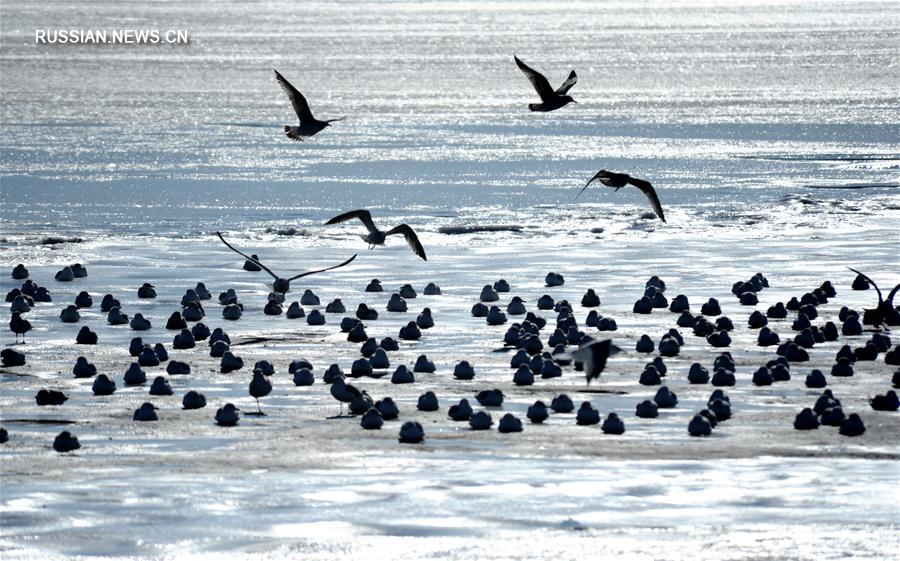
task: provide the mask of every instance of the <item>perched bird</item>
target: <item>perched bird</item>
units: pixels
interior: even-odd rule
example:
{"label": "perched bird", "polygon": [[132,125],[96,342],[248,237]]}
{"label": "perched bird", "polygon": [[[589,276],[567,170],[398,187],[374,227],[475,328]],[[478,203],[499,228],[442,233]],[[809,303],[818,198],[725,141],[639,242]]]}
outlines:
{"label": "perched bird", "polygon": [[22,334],[22,343],[25,344],[25,334],[32,329],[31,323],[27,320],[21,317],[19,312],[13,312],[9,324],[9,328],[16,336],[16,343],[18,343],[18,336]]}
{"label": "perched bird", "polygon": [[427,260],[426,254],[417,236],[410,226],[403,224],[397,226],[385,232],[380,230],[375,226],[370,213],[368,210],[355,210],[337,216],[327,221],[325,224],[330,225],[347,221],[352,219],[357,218],[365,225],[369,233],[360,237],[369,245],[369,250],[373,249],[376,245],[384,245],[387,236],[395,234],[402,234],[410,247],[416,254],[424,260]]}
{"label": "perched bird", "polygon": [[598,180],[605,185],[610,187],[614,187],[616,191],[629,184],[633,185],[646,195],[650,202],[657,216],[664,222],[666,222],[660,201],[651,183],[640,179],[634,178],[627,174],[610,172],[605,170],[601,170],[593,176],[576,196],[576,200],[582,194],[593,181]]}
{"label": "perched bird", "polygon": [[305,272],[286,279],[278,276],[257,260],[250,257],[235,248],[226,241],[220,232],[217,232],[219,239],[230,249],[246,259],[254,262],[263,270],[270,274],[275,280],[273,284],[273,291],[277,293],[287,293],[290,289],[290,282],[297,279],[310,275],[324,272],[345,266],[354,260],[357,256],[356,254],[342,263],[334,266],[322,269]]}
{"label": "perched bird", "polygon": [[592,379],[599,377],[606,365],[608,358],[623,351],[608,339],[600,341],[592,341],[583,345],[576,350],[572,355],[575,360],[583,364],[583,368],[588,385]]}
{"label": "perched bird", "polygon": [[887,300],[884,299],[880,290],[873,280],[859,271],[849,267],[847,268],[856,273],[870,284],[876,290],[878,297],[878,303],[875,309],[863,309],[863,324],[877,327],[885,325],[896,325],[900,324],[900,313],[894,306],[893,301],[895,296],[900,290],[900,285],[895,286],[889,294]]}
{"label": "perched bird", "polygon": [[315,118],[312,114],[307,99],[275,69],[275,76],[281,87],[287,95],[299,119],[299,126],[294,126],[284,125],[284,130],[287,136],[293,140],[300,141],[312,136],[329,126],[331,122],[339,121],[344,119],[344,117],[322,121]]}
{"label": "perched bird", "polygon": [[577,75],[573,69],[564,83],[560,87],[554,91],[550,85],[546,77],[528,66],[515,56],[513,57],[520,70],[526,75],[541,98],[542,102],[538,104],[532,103],[528,105],[529,109],[533,111],[549,112],[562,107],[570,103],[578,103],[567,94],[568,90],[577,83]]}
{"label": "perched bird", "polygon": [[263,415],[259,403],[259,398],[268,395],[272,390],[272,385],[261,369],[255,369],[253,372],[253,377],[249,385],[249,394],[256,399],[258,410],[258,415]]}

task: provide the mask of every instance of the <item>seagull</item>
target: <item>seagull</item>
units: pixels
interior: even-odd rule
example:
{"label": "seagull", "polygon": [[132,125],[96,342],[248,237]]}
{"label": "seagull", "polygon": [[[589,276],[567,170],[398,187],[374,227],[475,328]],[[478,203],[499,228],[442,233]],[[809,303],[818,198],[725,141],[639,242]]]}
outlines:
{"label": "seagull", "polygon": [[354,386],[346,383],[343,376],[338,376],[332,383],[330,389],[331,395],[340,402],[341,411],[339,416],[343,416],[343,403],[351,403],[362,395],[362,392]]}
{"label": "seagull", "polygon": [[325,224],[329,225],[347,221],[352,219],[357,218],[365,225],[370,233],[361,236],[364,241],[369,244],[369,250],[373,249],[377,245],[384,245],[387,236],[395,234],[402,234],[410,247],[416,254],[424,260],[427,260],[426,254],[417,236],[410,226],[403,224],[397,226],[385,232],[380,230],[374,225],[370,212],[367,210],[355,210],[337,216],[327,221]]}
{"label": "seagull", "polygon": [[660,201],[652,185],[647,181],[635,178],[627,174],[610,172],[605,170],[601,170],[593,176],[576,196],[576,200],[582,194],[593,181],[598,180],[606,186],[614,187],[616,191],[629,184],[634,186],[647,196],[657,216],[664,222],[666,222]]}
{"label": "seagull", "polygon": [[609,357],[622,352],[622,349],[613,344],[609,339],[601,341],[593,341],[579,347],[572,355],[574,359],[582,363],[588,385],[591,380],[600,376],[606,365],[607,360]]}
{"label": "seagull", "polygon": [[287,137],[297,141],[301,141],[318,133],[333,122],[342,120],[346,117],[343,117],[322,121],[315,118],[312,114],[307,101],[305,97],[275,69],[275,76],[281,87],[287,95],[299,119],[299,126],[294,126],[284,125],[284,130]]}
{"label": "seagull", "polygon": [[513,57],[517,65],[528,78],[543,102],[538,104],[532,103],[528,105],[529,109],[533,111],[549,112],[562,107],[570,103],[578,103],[567,94],[568,90],[577,83],[577,75],[573,69],[569,76],[558,89],[554,91],[551,87],[546,77],[528,66],[515,56]]}
{"label": "seagull", "polygon": [[264,415],[260,408],[259,399],[261,397],[267,396],[272,390],[272,385],[264,374],[262,370],[256,368],[253,372],[253,377],[249,385],[249,394],[256,399],[258,410],[257,415]]}
{"label": "seagull", "polygon": [[13,312],[9,324],[10,329],[16,336],[16,343],[18,343],[18,335],[22,334],[22,343],[25,344],[25,334],[32,329],[31,323],[27,320],[21,317],[19,312]]}
{"label": "seagull", "polygon": [[875,288],[879,300],[875,309],[863,309],[863,324],[877,327],[885,325],[897,325],[900,314],[894,307],[893,301],[895,296],[900,290],[900,285],[895,286],[891,291],[885,301],[879,288],[871,278],[855,269],[848,267],[848,269],[859,275],[869,282],[869,284]]}
{"label": "seagull", "polygon": [[310,275],[324,272],[345,266],[354,260],[357,256],[357,254],[340,264],[323,269],[305,272],[286,279],[278,276],[257,260],[250,257],[235,248],[226,241],[220,232],[216,232],[219,239],[230,249],[243,257],[259,266],[263,270],[272,275],[275,280],[273,284],[273,292],[285,294],[290,291],[290,282],[299,278]]}

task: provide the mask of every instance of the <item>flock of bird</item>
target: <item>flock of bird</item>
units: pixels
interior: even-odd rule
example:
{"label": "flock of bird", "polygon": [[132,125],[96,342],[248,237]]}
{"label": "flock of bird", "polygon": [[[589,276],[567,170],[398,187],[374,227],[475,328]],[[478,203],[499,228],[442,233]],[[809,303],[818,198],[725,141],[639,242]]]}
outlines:
{"label": "flock of bird", "polygon": [[[776,356],[752,374],[753,386],[764,386],[790,379],[791,367],[809,360],[809,351],[819,343],[836,340],[842,335],[862,344],[859,348],[846,344],[838,351],[830,374],[836,378],[852,376],[854,363],[877,360],[883,352],[886,365],[900,365],[900,347],[893,345],[884,327],[900,325],[900,310],[893,301],[900,284],[884,298],[876,283],[859,271],[852,287],[857,290],[874,288],[879,298],[876,307],[859,312],[843,307],[838,314],[839,328],[831,321],[814,326],[821,307],[837,295],[828,280],[818,288],[748,316],[746,328],[758,330],[759,346],[778,345]],[[525,317],[507,328],[503,337],[504,348],[515,351],[509,365],[516,370],[511,381],[515,387],[532,386],[537,380],[560,377],[569,366],[582,371],[588,384],[602,374],[610,358],[625,351],[608,339],[597,339],[586,329],[593,327],[600,333],[617,330],[615,321],[598,314],[599,298],[593,290],[586,291],[580,305],[590,311],[582,327],[575,317],[575,307],[566,300],[556,301],[547,293],[537,301],[537,310],[556,313],[555,329],[546,337],[547,318],[525,308],[522,298],[511,297],[504,313],[497,304],[501,293],[510,292],[510,285],[502,280],[485,286],[470,314],[492,326],[506,325],[508,315]],[[668,369],[664,358],[678,356],[685,342],[678,328],[687,328],[714,348],[727,349],[734,326],[714,298],[703,304],[699,315],[692,315],[686,295],[667,300],[665,282],[655,276],[646,283],[644,296],[634,304],[633,314],[645,314],[664,306],[677,315],[675,326],[656,343],[645,333],[636,343],[634,352],[645,355],[658,351],[659,355],[646,365],[638,381],[643,386],[660,386],[654,398],[637,403],[635,416],[647,419],[658,418],[660,409],[676,407],[679,398],[663,383]],[[376,400],[346,380],[353,376],[381,377],[389,366],[389,353],[400,349],[398,342],[388,336],[380,341],[366,335],[364,320],[377,319],[377,312],[361,304],[355,318],[346,315],[340,324],[350,343],[362,343],[359,358],[347,374],[335,363],[322,376],[344,417],[343,404],[348,405],[351,415],[358,415],[363,429],[378,429],[401,413],[391,396]],[[211,356],[221,358],[221,373],[240,371],[245,364],[232,350],[230,338],[221,327],[212,331],[202,322],[206,317],[203,302],[213,297],[201,282],[181,299],[182,309],[171,314],[165,328],[178,331],[171,348],[184,352],[194,348],[198,341],[208,340]],[[734,386],[736,366],[729,352],[724,351],[715,358],[712,377],[701,363],[693,363],[687,377],[689,384],[710,384],[715,387],[705,407],[690,418],[687,429],[690,436],[706,436],[733,415],[731,400],[722,388]],[[831,389],[826,389],[815,404],[799,412],[793,426],[798,430],[811,430],[823,425],[837,426],[841,435],[858,436],[866,431],[859,413],[847,414]],[[125,385],[145,385],[149,379],[144,369],[165,366],[169,376],[190,374],[190,363],[171,359],[164,344],[152,346],[135,336],[128,352],[137,359],[124,374]],[[19,265],[12,276],[26,282],[6,295],[12,311],[9,328],[24,343],[31,326],[25,317],[36,305],[34,297],[43,288],[29,279],[26,267]],[[473,397],[485,409],[476,412],[466,397],[446,410],[451,421],[467,421],[472,430],[490,429],[494,424],[491,411],[503,406],[504,394],[500,389],[487,389]],[[263,359],[255,363],[247,390],[258,406],[252,415],[264,415],[259,400],[272,392],[275,367]],[[604,419],[588,400],[574,412],[577,425],[601,425],[602,433],[623,434],[626,423],[613,411]],[[550,415],[573,413],[577,407],[566,394],[558,394],[547,404],[540,399],[527,408],[527,417],[532,424],[542,424]],[[95,395],[112,395],[118,384],[81,356],[72,370],[76,378],[93,378],[92,391]],[[768,280],[760,274],[734,285],[732,291],[743,305],[755,305]],[[434,365],[422,354],[411,371],[403,364],[390,376],[393,384],[415,383],[415,373],[436,371]],[[400,330],[400,341],[416,340],[435,323],[427,307],[415,320]],[[254,257],[237,250],[222,238],[224,244],[245,258],[250,270],[268,272],[286,293],[291,280],[345,265],[303,273],[288,280],[279,277]],[[314,367],[306,360],[296,360],[287,368],[297,386],[315,385]],[[93,297],[83,290],[60,314],[61,322],[78,322],[77,310],[93,307]],[[240,423],[241,410],[230,402],[217,410],[213,420],[222,427]],[[39,406],[62,406],[68,398],[62,391],[43,387],[34,398]],[[790,327],[798,334],[784,342],[768,327],[770,321],[786,320],[789,310],[797,313]],[[401,426],[400,442],[423,442],[425,429],[415,420]],[[900,403],[894,390],[871,399],[875,411],[896,411]],[[80,449],[78,438],[66,430],[56,437],[52,447],[61,453]],[[134,422],[159,421],[158,407],[147,401],[133,412]],[[234,320],[227,310],[242,307],[234,290],[219,294],[223,320]],[[512,413],[505,413],[497,423],[500,433],[522,432],[522,421]],[[166,376],[155,376],[148,392],[152,396],[170,396],[174,392]],[[25,366],[26,356],[10,347],[1,351],[4,368]],[[391,298],[387,311],[407,311],[402,294],[414,299],[415,290],[407,285]],[[207,398],[192,389],[181,399],[184,409],[203,409]],[[110,318],[125,317],[115,296],[107,294],[100,305]],[[439,410],[438,397],[430,391],[419,396],[417,409],[424,412]],[[285,292],[270,293],[266,315],[280,315]],[[810,388],[824,388],[829,382],[820,370],[811,370],[804,383]],[[464,360],[454,369],[454,378],[467,381],[475,377],[474,367]],[[136,313],[129,323],[135,332],[151,330],[150,321]],[[96,345],[98,337],[84,325],[75,343]],[[155,288],[147,282],[137,290],[141,299],[156,298]],[[561,275],[550,273],[545,280],[549,288],[565,284]],[[338,298],[325,308],[330,314],[347,312]],[[318,306],[318,297],[306,290],[301,302]],[[56,278],[72,283],[67,266]],[[365,292],[381,291],[380,282],[372,281]],[[900,388],[900,369],[895,370],[891,384]],[[871,328],[871,340],[860,339],[866,326]],[[426,294],[441,294],[433,283],[426,288]],[[10,439],[6,429],[0,427],[0,442]],[[343,215],[329,222],[363,217]]]}
{"label": "flock of bird", "polygon": [[[510,292],[508,282],[501,281],[485,286],[470,314],[492,326],[506,325],[509,316],[525,316],[506,330],[502,343],[515,353],[509,365],[516,370],[512,380],[515,387],[535,384],[535,377],[556,378],[568,367],[582,371],[588,384],[602,374],[610,358],[624,351],[609,339],[598,339],[585,328],[595,328],[599,333],[617,330],[615,320],[598,315],[599,298],[592,289],[585,294],[580,305],[590,310],[583,329],[575,317],[575,307],[565,300],[555,302],[548,293],[539,299],[536,308],[557,314],[551,336],[542,336],[548,320],[534,311],[528,311],[521,297],[512,297],[504,312],[497,304],[500,292]],[[691,313],[687,297],[681,294],[668,303],[664,282],[655,276],[646,283],[644,296],[634,304],[633,314],[645,314],[663,306],[678,314],[674,327],[656,343],[645,333],[636,343],[635,353],[660,352],[639,377],[641,385],[661,385],[654,398],[637,404],[636,416],[650,419],[678,403],[676,394],[661,382],[668,371],[663,358],[677,356],[685,342],[678,328],[690,329],[714,348],[728,348],[735,323],[722,314],[718,302],[711,298],[696,316]],[[759,346],[777,345],[777,356],[754,372],[753,385],[762,386],[790,378],[790,367],[809,359],[807,348],[839,338],[837,326],[832,322],[814,326],[819,308],[837,295],[829,281],[785,304],[779,302],[763,313],[756,309],[747,319],[748,329],[757,329]],[[361,355],[347,375],[334,363],[322,376],[343,417],[345,403],[364,429],[376,429],[400,414],[391,397],[375,400],[345,379],[386,369],[390,353],[400,348],[390,336],[378,341],[365,333],[366,321],[376,321],[378,312],[362,303],[354,317],[346,316],[340,326],[351,343],[361,343]],[[885,298],[874,282],[859,271],[853,289],[875,287],[879,300],[876,307],[859,313],[843,307],[839,315],[842,336],[862,336],[864,324],[873,328],[872,338],[856,349],[846,344],[836,355],[832,376],[851,376],[853,362],[875,360],[883,352],[886,364],[900,365],[900,348],[893,345],[882,327],[900,325],[900,313],[893,302],[900,285]],[[171,315],[165,326],[177,332],[171,348],[186,351],[207,339],[212,357],[220,358],[223,374],[243,369],[243,360],[232,352],[230,338],[221,327],[211,331],[202,321],[206,316],[203,302],[213,297],[201,282],[181,299],[182,308]],[[692,417],[687,427],[690,436],[704,436],[732,416],[730,399],[721,388],[735,385],[735,363],[727,350],[714,359],[712,378],[704,366],[695,362],[688,375],[689,383],[716,385],[705,408]],[[803,410],[796,416],[795,428],[806,431],[822,424],[839,426],[841,434],[854,437],[866,431],[859,414],[845,415],[838,399],[827,389],[814,406]],[[40,302],[51,302],[49,291],[30,280],[28,270],[21,264],[12,271],[12,279],[26,281],[7,295],[12,315],[8,327],[23,344],[32,324],[24,317]],[[229,249],[244,258],[246,271],[263,271],[274,278],[264,314],[278,316],[294,280],[344,267],[354,261],[357,254],[334,266],[281,277],[264,264],[256,254],[243,253],[217,232],[218,239]],[[384,244],[389,236],[402,235],[415,255],[427,261],[426,253],[415,231],[405,223],[383,230],[376,226],[370,212],[361,208],[332,217],[324,225],[334,225],[358,219],[367,230],[361,237],[370,249]],[[148,346],[136,336],[128,351],[137,358],[125,374],[126,385],[142,385],[148,380],[143,367],[158,367],[165,362],[168,375],[189,374],[189,363],[169,359],[165,345]],[[542,102],[529,104],[530,111],[552,111],[576,102],[568,93],[578,80],[574,69],[560,87],[554,90],[545,77],[514,56],[515,63],[533,85]],[[319,120],[314,117],[304,95],[275,70],[276,79],[289,98],[300,124],[283,126],[287,137],[301,142],[341,119]],[[480,391],[474,398],[487,409],[476,412],[465,398],[447,409],[449,419],[468,422],[473,431],[493,427],[490,408],[501,407],[504,397],[500,389]],[[647,196],[658,218],[665,223],[663,208],[651,183],[625,174],[601,170],[584,185],[576,199],[595,181],[618,190],[630,184]],[[259,360],[254,366],[247,393],[256,400],[256,415],[264,415],[259,400],[272,392],[273,364]],[[107,294],[100,305],[110,324],[128,324],[137,333],[152,329],[152,322],[138,313],[129,319],[114,296]],[[544,422],[551,414],[570,413],[576,408],[570,397],[560,393],[548,405],[539,400],[528,408],[527,417],[534,425]],[[85,357],[79,357],[72,372],[78,377],[92,377],[95,396],[115,393],[116,382],[96,369]],[[755,306],[768,281],[760,274],[735,284],[732,291],[742,305]],[[302,305],[319,306],[318,297],[306,290],[301,300],[290,305],[285,315],[291,319],[306,317],[309,325],[321,325],[325,318],[317,308],[306,314]],[[427,308],[399,331],[400,340],[416,340],[435,323],[431,311]],[[223,320],[236,321],[243,315],[243,307],[233,289],[219,294]],[[412,371],[400,365],[390,379],[395,383],[413,383],[416,372],[434,372],[434,365],[422,354]],[[80,309],[93,306],[92,295],[81,291],[74,304],[60,311],[60,321],[77,324]],[[791,327],[798,335],[784,342],[767,325],[770,320],[784,320],[789,309],[797,314]],[[313,366],[305,361],[294,361],[289,368],[296,386],[314,385]],[[215,422],[225,427],[240,423],[240,409],[229,402],[215,412]],[[586,400],[574,415],[578,425],[600,424],[600,413]],[[425,435],[420,423],[410,420],[400,428],[400,442],[421,442]],[[405,286],[387,303],[388,312],[406,312],[405,298],[416,297],[413,287]],[[61,391],[43,388],[35,398],[39,405],[61,405],[68,399]],[[873,410],[898,410],[897,394],[893,390],[872,399]],[[52,446],[61,453],[79,449],[77,437],[64,430]],[[158,408],[149,401],[134,411],[134,421],[159,421]],[[611,412],[600,427],[604,433],[621,434],[626,430],[623,419]],[[507,412],[497,424],[501,433],[523,431],[522,420]],[[9,347],[1,351],[4,368],[24,366],[25,355]],[[56,274],[57,282],[71,282],[88,274],[83,266],[73,265]],[[181,400],[184,409],[201,409],[207,405],[204,395],[192,390]],[[173,390],[164,376],[154,378],[149,395],[172,395]],[[419,411],[439,410],[438,398],[432,391],[418,397]],[[816,369],[807,376],[806,386],[819,389],[828,384],[823,374]],[[467,381],[476,375],[470,363],[459,362],[453,376]],[[75,341],[80,344],[97,344],[97,335],[84,325]],[[154,287],[147,282],[138,289],[138,298],[156,298]],[[340,298],[327,305],[325,313],[347,313]],[[547,287],[562,286],[564,278],[552,272],[545,278]],[[375,279],[365,291],[381,291],[381,285]],[[430,283],[425,294],[440,294],[440,288]],[[900,388],[900,369],[893,374],[892,385]],[[10,438],[6,430],[0,427],[0,442]]]}
{"label": "flock of bird", "polygon": [[[560,87],[554,90],[545,76],[514,56],[514,60],[519,69],[524,73],[541,99],[541,103],[532,103],[527,106],[533,112],[550,112],[561,108],[570,103],[578,103],[567,93],[577,82],[577,74],[573,69]],[[285,134],[291,139],[301,141],[314,135],[326,128],[333,122],[343,120],[345,117],[323,121],[316,119],[312,114],[306,98],[275,69],[276,79],[288,97],[299,120],[299,125],[284,125]],[[622,173],[618,173],[602,170],[592,177],[578,194],[576,200],[594,180],[598,180],[605,186],[613,187],[616,191],[628,185],[634,186],[647,196],[657,216],[665,223],[662,206],[657,193],[650,182]],[[415,236],[407,226],[404,230],[398,230],[400,226],[384,233],[376,229],[367,213],[360,215],[363,211],[355,211],[333,218],[329,224],[356,218],[362,219],[370,233],[365,239],[369,244],[378,245],[383,243],[385,234],[403,233],[410,245],[414,244]],[[414,248],[416,254],[425,259],[424,251],[418,243]]]}

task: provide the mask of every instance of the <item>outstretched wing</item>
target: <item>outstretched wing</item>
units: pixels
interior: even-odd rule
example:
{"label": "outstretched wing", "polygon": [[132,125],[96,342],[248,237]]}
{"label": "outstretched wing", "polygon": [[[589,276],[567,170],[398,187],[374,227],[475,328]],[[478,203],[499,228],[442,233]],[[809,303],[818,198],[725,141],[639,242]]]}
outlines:
{"label": "outstretched wing", "polygon": [[402,224],[393,228],[385,233],[386,236],[399,233],[403,234],[409,246],[418,256],[427,261],[426,253],[417,236],[410,226]]}
{"label": "outstretched wing", "polygon": [[848,269],[856,273],[862,277],[866,280],[875,288],[878,295],[879,301],[879,307],[884,301],[882,297],[882,294],[876,283],[870,278],[866,275],[852,268],[848,267]]}
{"label": "outstretched wing", "polygon": [[275,69],[275,76],[281,87],[287,95],[301,123],[315,120],[312,114],[307,101],[305,97],[292,85]]}
{"label": "outstretched wing", "polygon": [[256,259],[238,250],[226,241],[220,232],[215,232],[219,238],[228,248],[237,253],[248,260],[254,263],[267,272],[271,275],[277,280],[279,277],[270,270]]}
{"label": "outstretched wing", "polygon": [[893,306],[893,300],[895,296],[899,291],[900,293],[900,284],[896,285],[889,294],[887,299],[886,302],[892,306]]}
{"label": "outstretched wing", "polygon": [[591,178],[576,196],[576,199],[583,193],[592,182],[600,178],[607,172],[605,170],[601,170]]}
{"label": "outstretched wing", "polygon": [[322,269],[305,272],[294,276],[288,279],[287,278],[288,282],[310,275],[324,272],[342,267],[347,265],[353,261],[357,256],[355,253],[351,258],[337,265],[330,267]]}
{"label": "outstretched wing", "polygon": [[658,217],[664,222],[666,222],[660,200],[651,184],[651,183],[637,178],[629,177],[628,183],[629,183],[637,188],[646,195]]}
{"label": "outstretched wing", "polygon": [[563,83],[555,92],[559,96],[565,95],[568,91],[573,86],[577,83],[577,78],[576,71],[572,70],[568,78]]}
{"label": "outstretched wing", "polygon": [[515,56],[513,57],[517,65],[528,78],[542,100],[546,102],[555,98],[556,96],[546,77],[528,66]]}
{"label": "outstretched wing", "polygon": [[343,222],[354,219],[359,219],[365,226],[369,232],[374,232],[378,231],[373,222],[369,210],[359,209],[361,210],[356,210],[345,213],[332,218],[325,223],[326,225],[330,225]]}

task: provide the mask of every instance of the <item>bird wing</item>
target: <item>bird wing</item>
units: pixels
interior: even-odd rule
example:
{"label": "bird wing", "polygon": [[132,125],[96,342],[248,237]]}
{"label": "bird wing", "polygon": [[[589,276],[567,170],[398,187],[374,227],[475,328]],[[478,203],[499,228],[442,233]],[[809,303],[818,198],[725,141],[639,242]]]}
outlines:
{"label": "bird wing", "polygon": [[248,260],[256,264],[263,270],[267,272],[271,275],[277,280],[279,277],[273,273],[270,269],[265,266],[256,259],[253,258],[238,250],[226,241],[220,232],[216,232],[219,238],[228,248],[242,256]]}
{"label": "bird wing", "polygon": [[887,299],[886,302],[892,306],[893,306],[893,300],[895,296],[899,291],[900,293],[900,284],[896,285],[889,294]]}
{"label": "bird wing", "polygon": [[866,275],[852,268],[848,267],[848,269],[856,273],[861,276],[871,284],[875,288],[878,295],[879,301],[879,306],[884,302],[881,291],[873,280]]}
{"label": "bird wing", "polygon": [[302,277],[310,275],[324,272],[342,267],[352,262],[357,256],[355,253],[351,258],[337,265],[322,269],[305,272],[294,276],[288,279],[287,278],[288,282],[295,280]]}
{"label": "bird wing", "polygon": [[528,78],[542,100],[543,101],[549,101],[556,97],[556,96],[546,77],[528,66],[515,56],[513,56],[517,65]]}
{"label": "bird wing", "polygon": [[629,183],[637,188],[646,195],[658,217],[664,222],[666,222],[661,204],[656,192],[649,182],[631,177],[629,177],[628,182]]}
{"label": "bird wing", "polygon": [[568,78],[563,83],[555,92],[559,96],[565,95],[568,91],[573,86],[577,83],[577,78],[576,71],[572,70]]}
{"label": "bird wing", "polygon": [[600,178],[606,172],[603,170],[601,170],[591,178],[576,196],[576,199],[583,193],[592,182]]}
{"label": "bird wing", "polygon": [[305,97],[276,70],[275,71],[276,78],[281,87],[287,95],[290,100],[295,111],[301,123],[308,121],[314,121],[315,119],[312,114],[307,101]]}
{"label": "bird wing", "polygon": [[386,236],[399,233],[403,234],[409,246],[418,256],[427,261],[426,253],[417,236],[410,226],[402,224],[393,228],[385,233]]}
{"label": "bird wing", "polygon": [[356,218],[360,219],[369,232],[376,232],[378,231],[373,222],[369,211],[367,210],[362,209],[358,210],[350,211],[334,217],[324,224],[329,225],[344,222]]}

